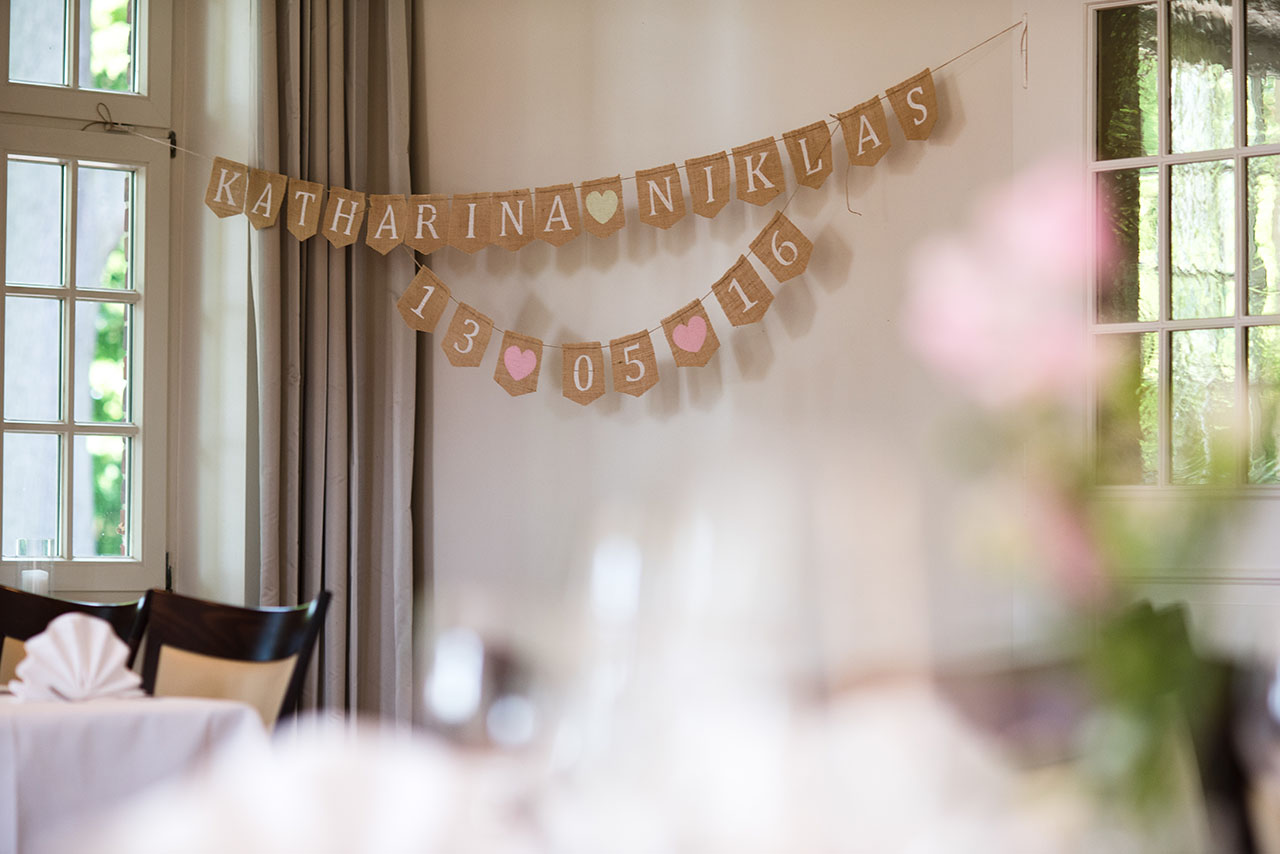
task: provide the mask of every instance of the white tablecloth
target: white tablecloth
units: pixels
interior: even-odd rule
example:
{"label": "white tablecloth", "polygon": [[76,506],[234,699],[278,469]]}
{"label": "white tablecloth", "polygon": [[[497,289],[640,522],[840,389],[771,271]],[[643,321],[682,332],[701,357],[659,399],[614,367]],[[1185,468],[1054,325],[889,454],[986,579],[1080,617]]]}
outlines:
{"label": "white tablecloth", "polygon": [[75,703],[24,703],[7,694],[0,694],[0,854],[27,854],[38,849],[41,839],[68,829],[99,810],[118,804],[150,786],[196,766],[216,749],[247,739],[266,740],[260,716],[248,705],[229,701],[187,698],[104,699]]}

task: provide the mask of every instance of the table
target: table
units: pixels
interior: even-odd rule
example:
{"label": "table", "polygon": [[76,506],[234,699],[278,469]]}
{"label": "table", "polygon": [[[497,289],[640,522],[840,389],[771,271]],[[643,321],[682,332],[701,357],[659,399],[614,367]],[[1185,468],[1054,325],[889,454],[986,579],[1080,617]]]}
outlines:
{"label": "table", "polygon": [[216,750],[249,739],[265,742],[267,737],[260,717],[252,707],[238,702],[197,698],[157,698],[101,699],[82,702],[21,702],[6,692],[0,694],[0,854],[26,854],[47,835],[59,832],[100,810],[108,808],[159,782],[196,766]]}

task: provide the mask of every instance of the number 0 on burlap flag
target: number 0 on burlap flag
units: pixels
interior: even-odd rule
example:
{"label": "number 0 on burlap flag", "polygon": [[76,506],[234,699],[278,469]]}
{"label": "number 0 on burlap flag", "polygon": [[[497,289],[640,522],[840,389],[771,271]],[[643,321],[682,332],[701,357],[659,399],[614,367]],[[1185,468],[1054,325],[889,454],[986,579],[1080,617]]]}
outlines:
{"label": "number 0 on burlap flag", "polygon": [[785,189],[785,180],[782,163],[776,140],[771,137],[732,149],[738,199],[757,205],[765,205]]}
{"label": "number 0 on burlap flag", "polygon": [[779,210],[751,244],[752,253],[765,265],[779,282],[784,282],[802,273],[809,263],[813,247],[811,241]]}
{"label": "number 0 on burlap flag", "polygon": [[658,382],[658,367],[650,333],[645,330],[629,336],[611,340],[610,347],[613,381],[615,391],[639,397]]}
{"label": "number 0 on burlap flag", "polygon": [[581,405],[588,405],[600,397],[605,393],[605,366],[602,346],[600,342],[582,342],[562,345],[562,390],[563,396]]}
{"label": "number 0 on burlap flag", "polygon": [[328,194],[328,201],[323,219],[321,232],[334,247],[345,247],[355,242],[365,215],[366,206],[364,193],[336,187],[331,187]]}
{"label": "number 0 on burlap flag", "polygon": [[222,218],[243,212],[246,202],[249,169],[246,165],[217,156],[214,161],[205,197],[205,203],[218,217]]}
{"label": "number 0 on burlap flag", "polygon": [[542,358],[543,344],[539,339],[507,331],[503,336],[497,365],[493,379],[513,397],[533,392],[537,387]]}
{"label": "number 0 on burlap flag", "polygon": [[674,357],[677,366],[704,366],[719,347],[719,342],[704,308],[700,300],[694,300],[662,321],[663,328]]}
{"label": "number 0 on burlap flag", "polygon": [[619,175],[585,182],[581,186],[582,198],[584,211],[583,222],[585,230],[597,237],[609,237],[625,225],[625,217],[621,179]]}
{"label": "number 0 on burlap flag", "polygon": [[906,137],[912,140],[924,140],[929,138],[937,118],[936,94],[930,68],[885,91]]}
{"label": "number 0 on burlap flag", "polygon": [[275,224],[285,197],[288,180],[287,176],[256,169],[250,169],[249,174],[246,216],[255,229],[261,229]]}
{"label": "number 0 on burlap flag", "polygon": [[838,115],[850,163],[859,166],[872,166],[887,152],[891,144],[888,134],[888,126],[880,96],[876,96]]}
{"label": "number 0 on burlap flag", "polygon": [[408,205],[404,195],[369,195],[368,227],[366,234],[366,243],[381,254],[385,255],[404,241],[408,222]]}
{"label": "number 0 on burlap flag", "polygon": [[429,269],[423,266],[397,302],[397,308],[405,321],[410,327],[418,331],[429,333],[433,332],[449,301],[450,292],[447,286]]}
{"label": "number 0 on burlap flag", "polygon": [[309,239],[316,234],[319,226],[323,193],[323,185],[290,177],[288,186],[287,227],[290,233],[300,241]]}
{"label": "number 0 on burlap flag", "polygon": [[740,256],[738,261],[712,288],[731,324],[736,327],[760,321],[767,311],[773,299],[773,295],[745,256]]}
{"label": "number 0 on burlap flag", "polygon": [[442,349],[451,363],[457,367],[476,367],[480,364],[492,333],[493,325],[491,319],[463,302],[457,309],[441,342]]}
{"label": "number 0 on burlap flag", "polygon": [[405,243],[417,252],[428,254],[447,244],[448,234],[449,196],[441,194],[415,194],[408,197],[409,225],[406,231]]}

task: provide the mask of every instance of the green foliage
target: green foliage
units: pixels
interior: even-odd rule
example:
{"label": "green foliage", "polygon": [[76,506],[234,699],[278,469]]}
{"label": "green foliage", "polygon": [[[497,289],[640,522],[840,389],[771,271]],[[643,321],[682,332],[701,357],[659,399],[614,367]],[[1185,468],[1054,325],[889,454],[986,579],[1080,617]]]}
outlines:
{"label": "green foliage", "polygon": [[131,45],[132,28],[130,10],[131,0],[96,0],[92,5],[91,22],[92,28],[91,37],[90,70],[93,76],[93,88],[106,91],[133,92]]}

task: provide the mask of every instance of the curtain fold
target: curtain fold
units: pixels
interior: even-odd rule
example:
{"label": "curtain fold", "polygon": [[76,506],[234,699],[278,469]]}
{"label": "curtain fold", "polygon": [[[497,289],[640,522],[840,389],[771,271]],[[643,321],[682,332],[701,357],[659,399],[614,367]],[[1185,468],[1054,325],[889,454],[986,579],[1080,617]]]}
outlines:
{"label": "curtain fold", "polygon": [[[423,431],[425,375],[419,368],[417,335],[400,320],[394,302],[413,275],[412,256],[399,248],[385,258],[359,241],[347,249],[333,249],[321,235],[300,243],[281,228],[257,232],[253,290],[259,397],[261,604],[293,604],[327,589],[334,595],[304,703],[340,713],[360,712],[409,721],[412,714],[414,578],[426,575],[415,563],[415,545],[427,520],[414,504],[415,438]],[[383,0],[357,5],[334,0],[259,0],[261,90],[258,155],[260,167],[325,184],[373,193],[413,192],[409,150],[413,89],[410,75],[413,10],[408,0]]]}

